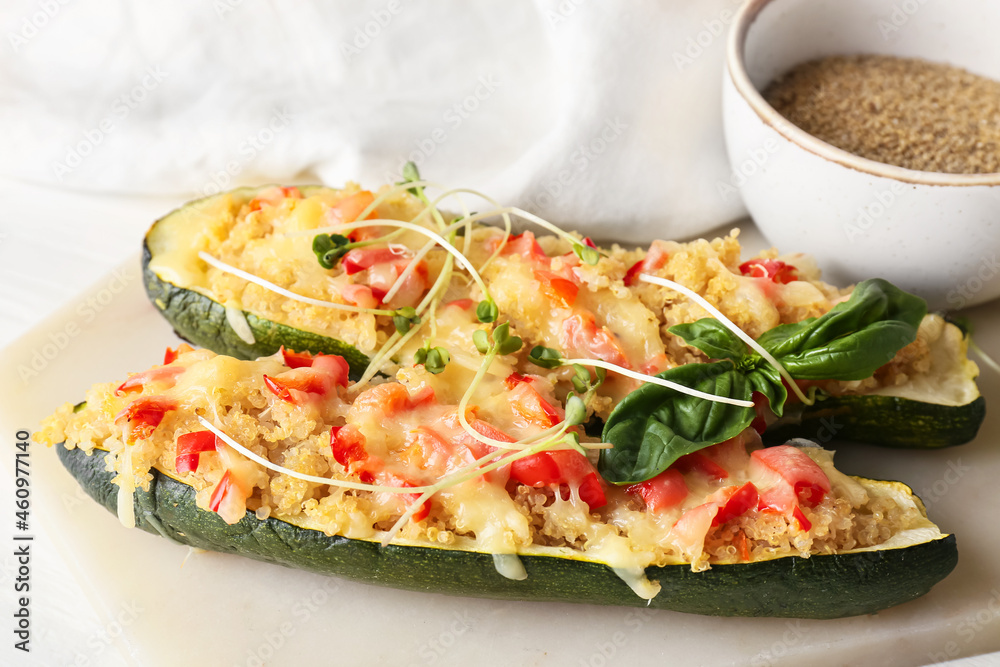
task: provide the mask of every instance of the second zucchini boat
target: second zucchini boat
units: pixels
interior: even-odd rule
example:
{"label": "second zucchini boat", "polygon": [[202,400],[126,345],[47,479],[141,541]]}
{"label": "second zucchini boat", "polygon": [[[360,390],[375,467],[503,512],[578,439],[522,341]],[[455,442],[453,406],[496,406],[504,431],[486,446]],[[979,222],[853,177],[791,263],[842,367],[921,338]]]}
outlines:
{"label": "second zucchini boat", "polygon": [[[182,337],[222,354],[251,359],[287,348],[344,356],[354,377],[369,382],[374,374],[441,372],[448,362],[475,369],[470,333],[478,323],[504,318],[530,345],[554,350],[561,358],[597,361],[613,369],[588,409],[601,421],[640,383],[614,370],[627,369],[645,376],[716,358],[676,333],[676,327],[695,324],[709,312],[678,289],[687,288],[755,339],[781,327],[823,316],[852,294],[819,281],[819,272],[806,256],[768,254],[743,262],[737,236],[687,243],[656,241],[647,250],[601,249],[526,212],[486,201],[487,211],[472,214],[458,192],[448,192],[431,201],[420,180],[370,193],[352,184],[341,191],[321,187],[240,189],[191,203],[154,224],[145,239],[143,269],[149,297]],[[915,338],[865,377],[847,380],[793,376],[810,394],[809,401],[789,404],[781,419],[770,424],[768,438],[776,442],[799,435],[826,441],[834,437],[897,447],[930,448],[960,444],[973,439],[984,417],[984,403],[974,382],[978,371],[966,354],[966,341],[959,330],[935,314],[919,320]],[[538,236],[481,225],[488,219],[506,226],[517,217],[551,234]],[[556,383],[561,396],[572,388],[573,372],[567,366],[553,371],[534,369]],[[464,211],[461,218],[440,209],[445,203]]]}

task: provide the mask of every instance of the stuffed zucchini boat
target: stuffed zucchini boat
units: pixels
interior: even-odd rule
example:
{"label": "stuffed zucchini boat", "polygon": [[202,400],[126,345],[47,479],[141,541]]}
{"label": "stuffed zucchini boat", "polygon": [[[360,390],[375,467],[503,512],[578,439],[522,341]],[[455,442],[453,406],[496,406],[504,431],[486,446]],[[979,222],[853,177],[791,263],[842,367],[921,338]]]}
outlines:
{"label": "stuffed zucchini boat", "polygon": [[756,430],[746,427],[733,438],[677,458],[653,478],[633,485],[609,485],[593,463],[606,444],[579,432],[596,389],[593,377],[580,393],[558,398],[556,383],[540,375],[522,375],[512,370],[528,352],[503,324],[489,332],[482,372],[470,380],[431,373],[360,385],[348,380],[348,363],[340,356],[299,354],[286,350],[253,362],[184,347],[168,351],[163,365],[129,376],[124,382],[94,385],[81,405],[66,404],[46,420],[36,439],[58,447],[60,459],[89,494],[124,522],[184,544],[381,585],[466,596],[644,606],[703,614],[829,618],[869,613],[922,596],[956,566],[956,541],[929,521],[921,501],[904,484],[849,477],[834,469],[831,452],[802,441],[763,449]]}
{"label": "stuffed zucchini boat", "polygon": [[[249,360],[287,348],[344,356],[355,378],[368,380],[377,373],[394,374],[430,359],[432,368],[467,351],[440,342],[453,327],[456,307],[473,312],[483,322],[506,319],[530,345],[554,350],[560,358],[598,360],[613,372],[595,395],[592,413],[602,421],[642,382],[618,372],[621,368],[648,376],[721,357],[694,344],[675,330],[704,319],[712,307],[754,340],[778,328],[821,318],[853,293],[822,282],[813,261],[802,255],[777,256],[774,250],[744,262],[736,231],[724,238],[683,243],[654,241],[647,250],[603,249],[526,212],[465,191],[447,191],[431,201],[412,169],[407,182],[371,193],[351,184],[341,191],[322,187],[239,189],[188,204],[155,223],[144,240],[144,281],[151,300],[183,339],[223,354]],[[826,442],[830,436],[890,446],[924,448],[957,445],[973,439],[984,417],[984,406],[961,332],[938,316],[924,314],[917,335],[864,377],[789,375],[785,383],[798,399],[803,392],[788,383],[792,379],[811,385],[809,400],[792,405],[772,429],[780,439],[804,434]],[[541,372],[568,392],[573,375],[564,367],[554,373]],[[517,218],[546,232],[510,235],[511,221]],[[484,199],[487,210],[475,214],[463,196]],[[438,209],[446,203],[464,214],[458,217]]]}

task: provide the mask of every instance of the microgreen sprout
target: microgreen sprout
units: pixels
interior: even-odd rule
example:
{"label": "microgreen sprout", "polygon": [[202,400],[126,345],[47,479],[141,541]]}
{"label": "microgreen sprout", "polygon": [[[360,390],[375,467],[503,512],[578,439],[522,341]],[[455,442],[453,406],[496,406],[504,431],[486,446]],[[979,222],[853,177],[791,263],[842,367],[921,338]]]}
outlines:
{"label": "microgreen sprout", "polygon": [[[412,182],[417,182],[421,180],[419,170],[416,164],[412,161],[408,161],[403,167],[402,171],[403,181],[396,184],[399,185],[405,185]],[[423,187],[414,187],[406,190],[415,196],[423,198]]]}
{"label": "microgreen sprout", "polygon": [[509,324],[505,322],[499,325],[493,330],[492,335],[481,329],[476,331],[473,335],[473,341],[478,351],[484,355],[509,355],[521,349],[523,342],[519,336],[511,336],[509,332]]}
{"label": "microgreen sprout", "polygon": [[433,374],[438,374],[442,372],[451,359],[450,353],[444,347],[437,347],[431,348],[428,344],[414,352],[414,361],[415,365],[423,365],[426,370]]}
{"label": "microgreen sprout", "polygon": [[326,269],[333,269],[337,262],[352,246],[351,242],[349,238],[340,234],[320,234],[314,237],[312,245],[312,250],[316,255],[320,265]]}
{"label": "microgreen sprout", "polygon": [[534,347],[529,353],[528,360],[532,363],[543,368],[552,369],[562,366],[563,362],[561,355],[557,350],[539,345]]}
{"label": "microgreen sprout", "polygon": [[580,364],[573,364],[575,373],[571,380],[574,388],[579,394],[585,394],[596,389],[604,382],[607,373],[606,369],[599,367],[595,368],[596,381],[592,379],[590,371]]}
{"label": "microgreen sprout", "polygon": [[412,326],[420,323],[421,319],[413,307],[408,306],[398,309],[393,315],[392,320],[397,332],[401,335],[406,333],[410,330]]}
{"label": "microgreen sprout", "polygon": [[573,252],[585,263],[589,265],[595,265],[599,263],[602,255],[596,248],[584,245],[576,242],[572,247]]}
{"label": "microgreen sprout", "polygon": [[[563,359],[557,350],[541,346],[535,346],[529,353],[528,360],[532,363],[543,368],[551,369],[570,364],[576,366],[602,368],[643,382],[655,384],[669,388],[682,393],[712,401],[747,407],[753,407],[753,402],[720,396],[693,389],[671,381],[630,370],[614,364],[597,359]],[[583,379],[578,370],[573,379],[574,388],[578,388],[578,382],[583,386]]]}
{"label": "microgreen sprout", "polygon": [[484,355],[488,354],[490,350],[489,336],[486,330],[479,329],[474,332],[473,337],[473,341],[477,351]]}
{"label": "microgreen sprout", "polygon": [[484,299],[478,303],[476,312],[478,320],[483,323],[490,323],[495,322],[499,315],[499,309],[495,302],[491,299]]}
{"label": "microgreen sprout", "polygon": [[574,394],[570,394],[566,402],[565,409],[565,416],[564,420],[568,425],[573,426],[583,424],[587,418],[587,410],[584,400]]}

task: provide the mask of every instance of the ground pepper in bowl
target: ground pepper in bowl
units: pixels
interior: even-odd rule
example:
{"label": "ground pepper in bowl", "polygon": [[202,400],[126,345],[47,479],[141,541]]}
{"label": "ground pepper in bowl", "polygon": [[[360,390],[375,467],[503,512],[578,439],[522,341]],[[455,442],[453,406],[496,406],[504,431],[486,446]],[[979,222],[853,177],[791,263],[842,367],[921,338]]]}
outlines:
{"label": "ground pepper in bowl", "polygon": [[764,92],[765,99],[785,118],[806,132],[834,146],[864,158],[913,170],[961,174],[1000,173],[1000,83],[953,66],[920,60],[877,55],[829,56],[800,64],[772,82]]}

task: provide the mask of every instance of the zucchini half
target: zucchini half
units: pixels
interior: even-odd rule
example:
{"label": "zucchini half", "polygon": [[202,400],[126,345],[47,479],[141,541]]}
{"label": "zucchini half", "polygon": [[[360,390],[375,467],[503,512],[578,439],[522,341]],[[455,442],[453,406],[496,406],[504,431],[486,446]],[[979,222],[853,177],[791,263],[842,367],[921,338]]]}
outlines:
{"label": "zucchini half", "polygon": [[821,397],[811,406],[787,405],[785,415],[777,422],[768,426],[763,438],[770,443],[781,443],[796,436],[823,443],[836,439],[862,442],[894,448],[935,449],[963,444],[974,439],[985,417],[985,400],[980,394],[975,381],[979,370],[967,357],[967,338],[953,324],[945,324],[952,328],[931,345],[931,369],[900,386],[882,388],[874,393]]}
{"label": "zucchini half", "polygon": [[[935,345],[932,372],[903,385],[875,393],[829,397],[811,406],[788,406],[782,420],[770,426],[764,439],[771,443],[801,437],[824,443],[833,439],[857,441],[898,448],[938,448],[966,443],[974,438],[985,416],[985,405],[974,380],[979,371],[968,359],[964,340],[960,345]],[[348,362],[355,379],[365,370],[369,360],[365,354],[345,342],[268,319],[241,309],[256,342],[248,344],[231,326],[226,307],[198,283],[205,268],[190,240],[194,230],[201,230],[219,220],[223,206],[231,200],[248,201],[265,188],[242,188],[188,203],[152,224],[144,240],[142,265],[144,284],[149,298],[182,339],[220,354],[248,360],[275,353],[282,346],[298,351],[342,355]],[[320,186],[299,187],[304,196],[332,189]]]}
{"label": "zucchini half", "polygon": [[[647,568],[646,577],[661,584],[661,591],[648,604],[604,563],[581,559],[580,554],[567,549],[538,547],[520,557],[529,577],[519,582],[498,575],[491,554],[428,546],[423,544],[379,546],[379,542],[336,537],[273,518],[260,520],[250,511],[238,524],[228,525],[216,514],[196,507],[194,488],[154,469],[149,490],[135,489],[135,521],[140,528],[182,544],[382,586],[418,591],[496,599],[551,601],[657,608],[705,615],[810,618],[827,619],[872,613],[922,596],[954,569],[958,556],[954,535],[943,535],[933,523],[901,533],[877,548],[803,558],[792,556],[745,564],[717,565],[697,574],[684,564]],[[114,514],[118,490],[104,464],[104,457],[57,445],[59,458],[88,494]],[[855,478],[870,491],[912,497],[923,512],[923,505],[905,484]]]}
{"label": "zucchini half", "polygon": [[[240,202],[248,202],[271,185],[258,188],[242,188],[190,202],[155,222],[147,233],[143,245],[142,268],[144,285],[149,299],[172,326],[180,338],[218,353],[246,360],[274,354],[282,345],[293,350],[344,356],[351,368],[352,376],[359,377],[369,363],[368,356],[347,343],[316,333],[295,328],[241,309],[255,341],[250,344],[233,329],[225,306],[209,295],[204,287],[198,285],[205,269],[189,239],[193,229],[204,229],[218,219],[222,206],[231,199]],[[334,190],[320,186],[300,186],[303,196]]]}

